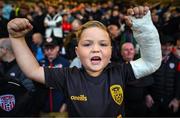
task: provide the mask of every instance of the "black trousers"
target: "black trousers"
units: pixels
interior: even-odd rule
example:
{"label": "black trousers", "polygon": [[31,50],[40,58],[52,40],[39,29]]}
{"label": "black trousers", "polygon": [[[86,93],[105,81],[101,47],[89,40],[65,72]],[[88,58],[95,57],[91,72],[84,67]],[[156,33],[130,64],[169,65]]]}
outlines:
{"label": "black trousers", "polygon": [[140,100],[138,101],[126,101],[125,106],[125,116],[128,117],[143,117],[147,116],[147,108],[144,102],[145,101]]}

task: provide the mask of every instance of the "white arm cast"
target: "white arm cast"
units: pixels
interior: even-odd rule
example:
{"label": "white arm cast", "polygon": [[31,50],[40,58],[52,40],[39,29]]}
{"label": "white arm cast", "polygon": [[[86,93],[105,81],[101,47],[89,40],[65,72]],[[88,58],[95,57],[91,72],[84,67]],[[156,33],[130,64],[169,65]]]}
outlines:
{"label": "white arm cast", "polygon": [[155,27],[152,22],[151,17],[150,11],[148,11],[148,13],[142,18],[140,18],[136,19],[135,17],[131,17],[132,23],[133,24],[131,29],[133,30],[133,34],[136,40],[140,46],[141,56],[141,58],[134,61],[131,61],[130,63],[132,67],[136,78],[138,79],[142,77],[150,74],[156,71],[160,66],[162,57],[160,41],[159,40],[159,35],[156,28]]}

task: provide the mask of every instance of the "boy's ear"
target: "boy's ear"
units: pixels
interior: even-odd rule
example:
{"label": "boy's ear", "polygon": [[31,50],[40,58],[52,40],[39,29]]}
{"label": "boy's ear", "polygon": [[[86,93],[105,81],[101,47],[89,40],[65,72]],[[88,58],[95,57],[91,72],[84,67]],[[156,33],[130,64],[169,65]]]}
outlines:
{"label": "boy's ear", "polygon": [[75,50],[77,57],[79,57],[78,51],[78,47],[76,45]]}

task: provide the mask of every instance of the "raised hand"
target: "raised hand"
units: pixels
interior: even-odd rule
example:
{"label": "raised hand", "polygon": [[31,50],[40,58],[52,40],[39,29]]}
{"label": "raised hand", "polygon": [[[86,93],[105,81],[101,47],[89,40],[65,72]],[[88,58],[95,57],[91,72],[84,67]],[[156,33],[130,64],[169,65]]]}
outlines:
{"label": "raised hand", "polygon": [[8,23],[7,27],[8,27],[9,36],[12,38],[19,38],[24,37],[31,29],[32,31],[33,26],[31,25],[27,19],[23,18],[16,18],[12,20]]}
{"label": "raised hand", "polygon": [[140,6],[138,7],[131,8],[127,10],[127,16],[124,17],[126,24],[131,27],[132,25],[132,21],[130,17],[141,18],[145,15],[146,15],[149,9],[149,8],[145,6],[146,7]]}

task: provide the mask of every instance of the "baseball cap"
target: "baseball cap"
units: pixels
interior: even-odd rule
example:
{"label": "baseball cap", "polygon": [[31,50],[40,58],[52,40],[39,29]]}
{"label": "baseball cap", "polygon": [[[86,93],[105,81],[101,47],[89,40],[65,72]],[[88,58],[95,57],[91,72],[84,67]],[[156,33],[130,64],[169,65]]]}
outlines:
{"label": "baseball cap", "polygon": [[44,44],[42,44],[46,47],[47,46],[55,46],[59,45],[58,39],[57,39],[54,37],[49,37],[44,40]]}

